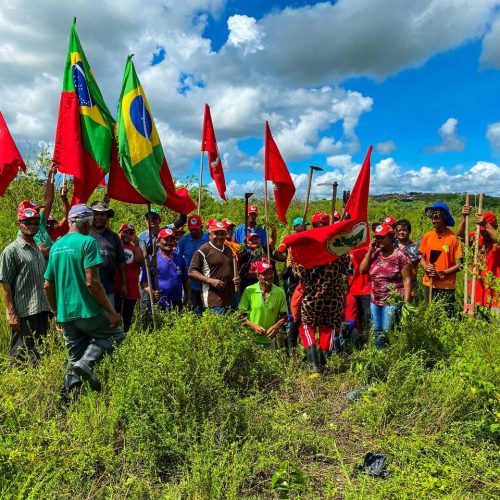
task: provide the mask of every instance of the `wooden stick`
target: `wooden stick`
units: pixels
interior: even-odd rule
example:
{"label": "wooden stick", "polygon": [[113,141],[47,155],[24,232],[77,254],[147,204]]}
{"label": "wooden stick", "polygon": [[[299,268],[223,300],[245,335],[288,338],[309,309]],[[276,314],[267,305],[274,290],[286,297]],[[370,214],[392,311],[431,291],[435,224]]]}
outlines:
{"label": "wooden stick", "polygon": [[310,193],[312,181],[313,170],[310,166],[308,180],[306,191],[306,196],[304,208],[303,213],[303,229],[305,232],[306,228],[306,220],[308,207],[309,203]]}
{"label": "wooden stick", "polygon": [[433,277],[430,277],[429,297],[429,304],[432,303],[433,295]]}
{"label": "wooden stick", "polygon": [[331,221],[332,225],[334,223],[334,219],[336,207],[336,203],[337,193],[338,182],[336,181],[332,184],[333,188],[332,196],[331,211]]}
{"label": "wooden stick", "polygon": [[197,215],[201,215],[202,192],[202,184],[204,156],[204,152],[202,151],[201,150],[200,161],[200,166],[199,181],[198,196],[198,200]]}
{"label": "wooden stick", "polygon": [[264,179],[264,199],[265,221],[266,241],[267,253],[267,257],[269,263],[270,261],[270,248],[269,244],[268,217],[268,199],[267,180]]}
{"label": "wooden stick", "polygon": [[147,203],[148,225],[149,239],[151,247],[152,252],[151,259],[151,266],[154,270],[155,280],[155,290],[159,290],[158,278],[157,267],[156,250],[156,246],[153,241],[153,237],[151,225],[152,224],[151,213],[151,203],[149,202]]}
{"label": "wooden stick", "polygon": [[153,324],[153,330],[156,330],[156,321],[154,311],[154,298],[153,294],[150,267],[150,263],[147,251],[147,247],[146,244],[142,245],[140,244],[141,249],[143,253],[145,265],[148,288],[149,292],[148,293],[150,301],[151,308],[151,312]]}
{"label": "wooden stick", "polygon": [[[473,274],[471,288],[471,306],[469,310],[471,315],[474,315],[475,311],[476,286],[477,274],[477,269],[479,248],[480,226],[479,224],[476,224],[475,240],[474,244],[473,267]],[[477,214],[481,214],[483,205],[483,193],[480,193],[479,196],[478,209]]]}
{"label": "wooden stick", "polygon": [[[465,257],[466,265],[464,269],[464,312],[467,312],[468,304],[468,282],[469,278],[468,273],[468,265],[469,245],[469,216],[467,216],[465,220],[465,235],[464,239],[465,247]],[[469,197],[469,193],[465,193],[465,205],[468,206],[470,201]]]}
{"label": "wooden stick", "polygon": [[[238,274],[238,268],[236,255],[233,252],[233,272],[235,278]],[[239,285],[235,285],[235,290],[238,294],[240,290],[240,289]]]}

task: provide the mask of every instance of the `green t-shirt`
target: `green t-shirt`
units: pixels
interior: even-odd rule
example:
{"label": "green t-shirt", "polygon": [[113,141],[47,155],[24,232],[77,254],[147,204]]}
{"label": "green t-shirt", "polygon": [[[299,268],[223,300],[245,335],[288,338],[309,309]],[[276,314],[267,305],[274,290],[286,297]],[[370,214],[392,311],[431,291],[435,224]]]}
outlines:
{"label": "green t-shirt", "polygon": [[[47,248],[51,248],[53,242],[48,233],[46,228],[47,220],[43,212],[40,212],[40,225],[38,230],[33,239],[37,246],[44,244]],[[19,229],[17,235],[21,235],[21,231]]]}
{"label": "green t-shirt", "polygon": [[78,233],[70,233],[57,240],[52,246],[44,278],[53,282],[55,286],[57,305],[57,322],[66,322],[78,319],[91,318],[103,314],[104,309],[92,296],[86,285],[85,269],[98,266],[103,262],[97,242],[94,238]]}
{"label": "green t-shirt", "polygon": [[[249,321],[262,327],[267,329],[274,325],[278,320],[281,313],[287,313],[286,296],[284,290],[274,284],[265,301],[258,282],[245,288],[239,304],[239,309],[247,312]],[[255,342],[259,344],[269,344],[274,341],[266,337],[268,336],[260,336],[253,333]]]}

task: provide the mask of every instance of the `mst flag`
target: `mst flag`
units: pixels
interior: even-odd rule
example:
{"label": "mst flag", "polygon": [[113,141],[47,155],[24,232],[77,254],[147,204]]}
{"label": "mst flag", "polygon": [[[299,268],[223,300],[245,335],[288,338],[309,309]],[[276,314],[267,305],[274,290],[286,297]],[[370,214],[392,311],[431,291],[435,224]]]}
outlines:
{"label": "mst flag", "polygon": [[275,203],[279,221],[287,224],[286,213],[295,192],[295,187],[285,163],[271,133],[268,122],[266,120],[265,131],[265,142],[264,165],[265,181],[273,181]]}
{"label": "mst flag", "polygon": [[131,203],[144,203],[149,202],[165,206],[179,213],[187,214],[194,210],[196,206],[185,188],[176,190],[161,144],[148,102],[136,73],[131,56],[128,56],[124,74],[122,90],[119,102],[115,133],[117,145],[117,164],[114,160],[108,184],[108,194],[115,199]]}
{"label": "mst flag", "polygon": [[225,192],[226,188],[224,173],[222,164],[218,150],[216,139],[209,106],[205,103],[201,148],[201,152],[206,151],[208,155],[210,174],[216,185],[219,196],[226,202]]}
{"label": "mst flag", "polygon": [[337,222],[328,226],[314,229],[290,235],[285,238],[284,243],[291,248],[292,255],[295,262],[307,268],[326,264],[345,254],[349,251],[366,243],[369,237],[367,218],[368,197],[370,178],[370,158],[372,149],[370,145],[357,179],[345,208],[346,215],[348,219]]}
{"label": "mst flag", "polygon": [[59,166],[57,171],[74,176],[74,188],[72,200],[72,204],[87,202],[93,191],[109,171],[111,158],[112,136],[114,120],[105,103],[80,43],[76,30],[76,18],[71,29],[68,54],[64,74],[55,142],[55,146],[53,160]]}
{"label": "mst flag", "polygon": [[16,176],[20,168],[21,169],[26,172],[26,166],[12,137],[1,112],[0,113],[0,196],[3,196],[10,183]]}

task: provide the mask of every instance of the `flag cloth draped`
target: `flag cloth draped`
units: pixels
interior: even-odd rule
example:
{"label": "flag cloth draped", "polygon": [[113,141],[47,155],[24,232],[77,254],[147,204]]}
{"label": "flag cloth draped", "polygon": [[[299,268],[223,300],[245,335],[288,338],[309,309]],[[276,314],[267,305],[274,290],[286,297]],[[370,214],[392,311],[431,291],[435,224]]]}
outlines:
{"label": "flag cloth draped", "polygon": [[202,134],[201,151],[206,151],[208,155],[210,174],[216,185],[219,196],[226,202],[225,192],[226,188],[224,173],[222,164],[218,149],[213,125],[209,106],[205,103],[204,113],[204,117]]}
{"label": "flag cloth draped", "polygon": [[286,213],[290,203],[295,193],[295,187],[289,172],[271,133],[268,122],[266,120],[265,131],[264,173],[265,181],[273,181],[275,203],[279,221],[287,224]]}
{"label": "flag cloth draped", "polygon": [[114,120],[105,103],[77,35],[75,19],[71,29],[68,54],[66,62],[63,80],[63,89],[61,95],[53,158],[58,167],[58,172],[74,176],[74,186],[72,204],[86,202],[100,182],[102,182],[110,167],[113,129]]}
{"label": "flag cloth draped", "polygon": [[164,205],[178,213],[188,214],[196,208],[186,188],[176,190],[161,144],[148,102],[135,70],[131,56],[129,56],[126,63],[121,94],[119,102],[115,134],[117,146],[117,156],[113,155],[112,165],[108,185],[108,193],[112,198],[129,203],[145,203],[150,202],[160,205]]}
{"label": "flag cloth draped", "polygon": [[291,248],[292,257],[296,263],[308,268],[326,264],[335,260],[352,249],[363,245],[368,241],[369,235],[367,218],[368,208],[368,198],[370,178],[370,158],[373,146],[370,146],[367,153],[345,209],[347,219],[327,226],[290,235],[284,239],[284,243]]}
{"label": "flag cloth draped", "polygon": [[25,173],[26,169],[26,166],[12,137],[1,112],[0,113],[0,196],[4,195],[6,190],[11,182],[16,176],[19,170],[22,169]]}

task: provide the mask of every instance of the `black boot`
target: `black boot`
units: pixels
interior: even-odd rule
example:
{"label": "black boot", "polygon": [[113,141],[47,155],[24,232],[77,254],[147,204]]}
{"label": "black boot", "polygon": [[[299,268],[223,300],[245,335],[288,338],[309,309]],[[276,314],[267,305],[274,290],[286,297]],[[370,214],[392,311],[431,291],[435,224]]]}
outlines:
{"label": "black boot", "polygon": [[82,386],[82,382],[79,376],[75,372],[71,367],[64,377],[64,386],[61,392],[61,400],[64,407],[75,401],[78,395],[78,389]]}
{"label": "black boot", "polygon": [[75,373],[87,380],[94,391],[101,391],[101,383],[95,376],[91,367],[101,359],[105,352],[103,348],[95,344],[90,344],[87,348],[83,355],[73,366]]}
{"label": "black boot", "polygon": [[320,370],[318,366],[318,356],[317,349],[315,345],[312,345],[306,349],[306,356],[308,363],[309,363],[312,374],[319,374]]}

